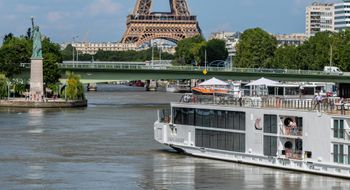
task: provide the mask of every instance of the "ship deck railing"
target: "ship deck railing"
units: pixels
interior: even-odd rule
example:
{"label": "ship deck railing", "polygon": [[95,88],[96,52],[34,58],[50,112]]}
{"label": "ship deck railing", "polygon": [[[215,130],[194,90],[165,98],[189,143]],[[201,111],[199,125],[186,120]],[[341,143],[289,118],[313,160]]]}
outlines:
{"label": "ship deck railing", "polygon": [[315,99],[311,98],[291,97],[285,97],[287,98],[271,96],[251,97],[237,97],[231,94],[222,94],[204,95],[190,94],[186,94],[182,96],[180,103],[191,104],[196,104],[219,105],[230,106],[252,108],[263,108],[286,109],[294,109],[308,111],[312,111],[325,112],[331,114],[350,115],[350,99],[345,99],[342,104],[339,97],[324,97],[321,103],[317,103]]}

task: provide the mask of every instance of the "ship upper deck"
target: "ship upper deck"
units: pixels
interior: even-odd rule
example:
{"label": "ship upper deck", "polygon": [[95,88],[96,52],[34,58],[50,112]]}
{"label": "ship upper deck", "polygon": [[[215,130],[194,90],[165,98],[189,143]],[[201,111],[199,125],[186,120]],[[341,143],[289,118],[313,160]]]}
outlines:
{"label": "ship upper deck", "polygon": [[350,99],[346,99],[342,100],[338,97],[323,97],[321,101],[317,101],[314,97],[283,97],[269,96],[251,97],[247,96],[241,97],[236,97],[231,94],[222,94],[204,95],[190,94],[186,94],[181,97],[180,103],[185,104],[212,105],[237,107],[256,108],[278,109],[293,110],[297,110],[315,112],[321,112],[334,115],[343,115],[350,116]]}

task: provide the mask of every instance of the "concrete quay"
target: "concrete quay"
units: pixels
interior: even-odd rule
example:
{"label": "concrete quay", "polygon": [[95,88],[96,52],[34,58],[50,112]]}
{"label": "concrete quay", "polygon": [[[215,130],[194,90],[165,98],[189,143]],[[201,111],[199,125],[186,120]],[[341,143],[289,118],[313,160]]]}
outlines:
{"label": "concrete quay", "polygon": [[52,100],[54,99],[47,99],[44,101],[32,101],[26,100],[23,98],[13,98],[15,99],[4,100],[0,100],[0,107],[8,107],[27,108],[69,108],[82,107],[86,107],[87,105],[87,100],[70,100],[58,99]]}

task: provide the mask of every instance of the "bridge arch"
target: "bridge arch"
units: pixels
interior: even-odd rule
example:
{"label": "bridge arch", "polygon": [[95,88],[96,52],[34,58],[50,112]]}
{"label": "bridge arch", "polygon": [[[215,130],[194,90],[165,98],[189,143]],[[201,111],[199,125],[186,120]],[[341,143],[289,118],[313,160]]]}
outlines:
{"label": "bridge arch", "polygon": [[140,39],[136,42],[137,46],[141,46],[143,44],[151,41],[152,40],[158,39],[162,39],[170,41],[176,44],[180,41],[186,38],[182,35],[177,35],[169,34],[163,33],[165,34],[147,34],[143,35],[141,39]]}

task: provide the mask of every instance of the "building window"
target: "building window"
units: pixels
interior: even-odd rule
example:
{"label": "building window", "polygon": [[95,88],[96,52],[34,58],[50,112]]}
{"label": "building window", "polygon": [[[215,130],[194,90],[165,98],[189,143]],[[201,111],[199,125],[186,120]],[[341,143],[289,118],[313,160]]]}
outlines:
{"label": "building window", "polygon": [[334,163],[338,163],[343,164],[344,162],[344,145],[340,144],[333,144],[333,157]]}
{"label": "building window", "polygon": [[344,120],[338,120],[334,119],[333,126],[334,139],[335,138],[344,139]]}

